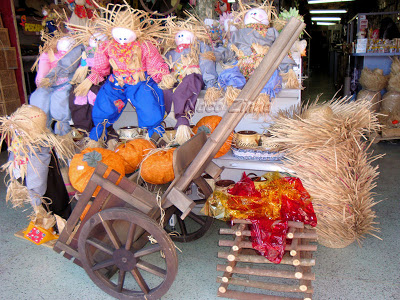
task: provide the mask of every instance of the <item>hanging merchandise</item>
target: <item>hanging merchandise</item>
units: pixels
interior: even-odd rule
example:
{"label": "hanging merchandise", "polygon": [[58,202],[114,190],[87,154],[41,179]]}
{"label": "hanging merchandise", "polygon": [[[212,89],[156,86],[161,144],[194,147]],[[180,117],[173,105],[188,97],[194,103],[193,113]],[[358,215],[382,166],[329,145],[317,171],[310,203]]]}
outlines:
{"label": "hanging merchandise", "polygon": [[372,191],[376,185],[377,171],[378,166],[372,166],[371,162],[379,158],[368,151],[369,145],[364,136],[367,132],[379,130],[379,126],[376,114],[370,110],[370,101],[361,99],[357,101],[349,102],[347,97],[322,104],[315,103],[298,110],[279,115],[269,130],[275,142],[285,148],[284,167],[293,171],[302,181],[306,189],[313,199],[313,204],[318,220],[318,242],[327,247],[340,248],[345,247],[355,241],[359,242],[368,234],[374,235],[378,230],[375,225],[376,215],[372,208],[376,203]]}
{"label": "hanging merchandise", "polygon": [[64,0],[65,4],[69,4],[68,6],[72,12],[72,14],[69,20],[69,23],[74,25],[85,26],[87,21],[91,19],[92,19],[93,15],[94,7],[95,9],[93,2],[90,0]]}
{"label": "hanging merchandise", "polygon": [[215,57],[208,43],[210,42],[206,27],[192,15],[187,12],[187,19],[176,21],[168,19],[166,25],[169,35],[169,39],[165,46],[167,50],[165,57],[171,69],[171,74],[176,78],[176,83],[173,88],[164,90],[166,112],[169,113],[173,104],[174,113],[177,121],[175,128],[177,131],[174,142],[181,145],[191,137],[189,123],[191,118],[195,112],[195,108],[198,96],[204,86],[207,90],[205,99],[212,97],[219,97],[220,95],[217,85],[217,74],[215,68]]}
{"label": "hanging merchandise", "polygon": [[381,91],[386,87],[387,83],[387,77],[383,74],[383,70],[377,69],[371,70],[367,68],[363,68],[359,81],[363,89],[357,94],[357,100],[364,99],[368,100],[371,104],[371,108],[374,112],[378,112],[380,110],[381,102]]}
{"label": "hanging merchandise", "polygon": [[[94,64],[90,74],[75,90],[76,96],[86,96],[93,84],[97,85],[108,76],[106,82],[99,90],[92,112],[94,127],[90,132],[90,138],[96,141],[100,139],[106,139],[106,129],[118,120],[128,101],[135,107],[137,114],[139,127],[147,129],[150,137],[157,133],[162,136],[164,129],[161,123],[165,115],[164,100],[162,88],[172,88],[174,81],[156,46],[156,39],[163,36],[161,25],[165,20],[160,18],[152,19],[149,13],[140,10],[132,9],[128,4],[109,6],[105,8],[99,7],[103,17],[97,19],[97,26],[103,29],[109,40],[99,46],[94,56]],[[110,65],[113,69],[110,76]]]}
{"label": "hanging merchandise", "polygon": [[[233,19],[236,21],[232,25],[239,29],[230,33],[230,38],[227,45],[227,49],[221,48],[216,48],[216,54],[217,60],[225,63],[230,62],[230,67],[221,72],[219,76],[219,82],[226,90],[224,101],[227,106],[231,105],[241,89],[258,66],[269,49],[279,35],[277,30],[272,25],[277,18],[277,15],[274,7],[271,3],[265,2],[260,5],[247,5],[239,1],[239,10],[233,13]],[[270,109],[270,102],[282,88],[282,79],[278,72],[287,72],[295,63],[290,57],[286,56],[280,65],[278,70],[275,71],[254,103],[248,108],[248,112],[253,114],[257,117],[262,114],[268,114]]]}
{"label": "hanging merchandise", "polygon": [[80,57],[83,49],[82,45],[75,45],[75,41],[72,35],[55,31],[52,36],[43,32],[42,39],[46,43],[40,50],[40,55],[36,63],[34,64],[33,69],[37,67],[37,75],[35,81],[38,88],[31,94],[29,101],[30,104],[38,107],[46,113],[47,117],[47,127],[53,130],[55,134],[64,135],[71,131],[70,125],[71,117],[69,106],[69,96],[72,89],[70,82],[76,70],[79,66]]}
{"label": "hanging merchandise", "polygon": [[15,112],[11,116],[5,117],[0,117],[0,145],[7,139],[9,155],[9,159],[7,163],[2,166],[2,170],[6,171],[6,177],[8,175],[6,201],[10,201],[14,207],[22,207],[25,203],[29,203],[33,206],[32,224],[47,230],[55,224],[54,216],[41,205],[54,201],[44,197],[47,189],[49,166],[51,158],[51,148],[56,153],[58,158],[64,163],[73,156],[73,141],[67,137],[58,137],[51,133],[46,126],[47,120],[47,116],[40,108],[30,105],[23,105]]}

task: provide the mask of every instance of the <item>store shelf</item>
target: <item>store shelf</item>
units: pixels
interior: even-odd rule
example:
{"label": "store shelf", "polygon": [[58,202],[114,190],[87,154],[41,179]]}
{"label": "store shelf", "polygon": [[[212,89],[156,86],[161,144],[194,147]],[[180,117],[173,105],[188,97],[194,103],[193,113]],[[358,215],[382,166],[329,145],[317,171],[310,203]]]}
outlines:
{"label": "store shelf", "polygon": [[400,52],[395,52],[397,53],[353,53],[350,55],[355,56],[371,56],[378,57],[395,56],[400,56]]}

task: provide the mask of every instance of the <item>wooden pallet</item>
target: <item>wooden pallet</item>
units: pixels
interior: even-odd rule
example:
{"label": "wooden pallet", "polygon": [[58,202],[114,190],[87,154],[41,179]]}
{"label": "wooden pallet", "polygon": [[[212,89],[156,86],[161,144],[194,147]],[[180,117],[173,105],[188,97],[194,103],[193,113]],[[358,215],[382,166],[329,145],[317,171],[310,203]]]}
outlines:
{"label": "wooden pallet", "polygon": [[[287,234],[287,238],[292,240],[291,244],[286,245],[284,256],[280,264],[273,264],[263,256],[259,255],[252,247],[252,243],[250,239],[251,234],[249,226],[252,222],[245,220],[234,219],[232,228],[220,228],[220,234],[229,235],[233,235],[233,240],[219,240],[219,246],[226,247],[230,247],[230,252],[218,251],[218,257],[226,260],[226,264],[217,264],[217,271],[222,271],[223,275],[217,278],[217,282],[221,283],[217,293],[219,297],[235,299],[250,299],[254,300],[263,299],[312,299],[313,290],[311,282],[315,279],[315,275],[311,271],[311,267],[315,265],[315,259],[312,258],[312,253],[317,250],[317,245],[309,242],[316,241],[317,237],[315,229],[306,229],[303,222],[289,222],[289,229]],[[261,293],[245,292],[227,288],[230,286],[236,286],[261,290]],[[251,276],[251,279],[243,279],[243,275],[247,276]],[[303,297],[296,297],[296,295],[303,295]],[[279,291],[279,296],[275,293]],[[238,274],[241,278],[237,277]]]}

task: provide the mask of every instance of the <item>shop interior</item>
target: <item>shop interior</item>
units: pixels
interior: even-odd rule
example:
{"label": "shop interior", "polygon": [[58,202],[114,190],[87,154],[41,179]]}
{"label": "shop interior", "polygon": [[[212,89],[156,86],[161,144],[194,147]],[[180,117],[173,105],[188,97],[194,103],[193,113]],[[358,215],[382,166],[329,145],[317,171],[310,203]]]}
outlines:
{"label": "shop interior", "polygon": [[272,0],[2,0],[0,4],[0,209],[0,298],[9,299],[339,299],[400,299],[398,245],[397,231],[400,224],[398,198],[400,118],[400,4],[394,0]]}

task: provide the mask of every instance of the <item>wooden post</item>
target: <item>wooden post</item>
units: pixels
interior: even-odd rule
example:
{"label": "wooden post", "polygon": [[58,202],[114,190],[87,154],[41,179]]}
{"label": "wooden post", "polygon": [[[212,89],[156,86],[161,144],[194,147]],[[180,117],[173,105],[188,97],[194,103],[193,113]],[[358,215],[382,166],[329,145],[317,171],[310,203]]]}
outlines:
{"label": "wooden post", "polygon": [[225,113],[221,121],[190,165],[176,184],[176,188],[184,191],[193,179],[199,177],[204,170],[211,161],[222,145],[246,113],[247,108],[252,104],[288,52],[306,25],[296,18],[292,18],[285,27],[277,39],[273,44],[256,70],[229,109]]}

